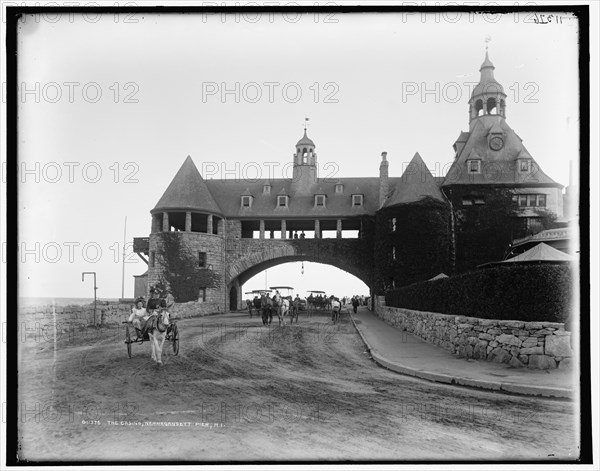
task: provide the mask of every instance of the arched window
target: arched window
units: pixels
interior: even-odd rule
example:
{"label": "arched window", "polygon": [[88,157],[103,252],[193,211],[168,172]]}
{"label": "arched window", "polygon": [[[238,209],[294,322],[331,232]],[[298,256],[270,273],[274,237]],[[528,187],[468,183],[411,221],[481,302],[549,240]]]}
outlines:
{"label": "arched window", "polygon": [[483,104],[482,100],[477,100],[475,104],[476,117],[477,116],[481,116],[483,113]]}
{"label": "arched window", "polygon": [[488,98],[486,105],[487,113],[488,114],[497,114],[497,108],[496,110],[497,104],[496,99],[493,97]]}
{"label": "arched window", "polygon": [[505,102],[502,98],[500,101],[500,109],[499,111],[502,116],[505,117]]}

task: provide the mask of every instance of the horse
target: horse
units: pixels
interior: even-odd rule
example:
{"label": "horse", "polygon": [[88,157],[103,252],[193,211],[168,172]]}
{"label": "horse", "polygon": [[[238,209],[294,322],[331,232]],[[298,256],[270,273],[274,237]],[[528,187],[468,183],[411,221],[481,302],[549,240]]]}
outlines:
{"label": "horse", "polygon": [[277,293],[273,298],[274,303],[279,320],[279,325],[285,324],[284,316],[289,313],[290,303],[289,299],[283,297]]}
{"label": "horse", "polygon": [[268,295],[264,294],[261,297],[261,305],[262,319],[263,325],[270,325],[272,321],[273,313],[273,301]]}
{"label": "horse", "polygon": [[150,317],[147,321],[142,333],[147,332],[152,346],[152,352],[151,357],[157,364],[162,366],[162,351],[166,336],[167,329],[169,325],[169,312],[165,309],[157,309]]}
{"label": "horse", "polygon": [[340,301],[336,298],[332,296],[329,300],[330,306],[331,304],[332,314],[332,320],[335,325],[339,319],[339,317],[341,309],[341,305]]}

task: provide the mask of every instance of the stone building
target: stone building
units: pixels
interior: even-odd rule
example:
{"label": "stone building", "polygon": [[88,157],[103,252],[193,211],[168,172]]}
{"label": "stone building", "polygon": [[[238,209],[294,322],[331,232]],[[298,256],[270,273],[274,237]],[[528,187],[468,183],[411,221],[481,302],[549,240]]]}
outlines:
{"label": "stone building", "polygon": [[475,206],[485,213],[490,196],[496,189],[509,190],[512,196],[507,204],[515,209],[530,230],[535,230],[536,211],[542,209],[562,217],[562,187],[545,174],[506,121],[506,93],[494,77],[494,68],[487,54],[480,69],[481,78],[469,101],[468,131],[460,133],[454,145],[455,160],[445,177],[434,177],[417,153],[400,177],[390,177],[387,153],[382,153],[378,177],[324,179],[318,178],[316,145],[305,133],[294,147],[292,179],[274,179],[257,181],[223,180],[204,180],[191,158],[187,158],[151,213],[152,217],[150,237],[136,239],[136,252],[148,256],[148,287],[178,272],[179,282],[187,285],[183,298],[204,302],[207,310],[216,311],[241,308],[241,287],[252,276],[272,266],[292,261],[311,261],[333,265],[358,277],[375,292],[430,278],[442,272],[456,272],[457,242],[461,238],[460,225],[461,212]]}

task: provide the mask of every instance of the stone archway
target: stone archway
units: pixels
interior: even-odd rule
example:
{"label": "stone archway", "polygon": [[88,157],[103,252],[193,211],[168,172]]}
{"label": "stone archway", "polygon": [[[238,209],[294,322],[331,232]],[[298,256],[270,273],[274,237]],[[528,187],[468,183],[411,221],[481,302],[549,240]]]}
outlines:
{"label": "stone archway", "polygon": [[372,248],[365,241],[358,239],[341,239],[275,240],[238,239],[233,243],[228,244],[226,277],[228,286],[241,286],[252,277],[265,270],[284,263],[303,261],[319,263],[333,266],[349,273],[365,283],[372,290],[373,284]]}

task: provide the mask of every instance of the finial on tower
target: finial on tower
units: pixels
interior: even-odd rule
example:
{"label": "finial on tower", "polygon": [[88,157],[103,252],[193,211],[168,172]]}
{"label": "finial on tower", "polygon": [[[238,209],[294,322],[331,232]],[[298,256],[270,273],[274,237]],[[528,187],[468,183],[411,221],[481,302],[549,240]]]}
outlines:
{"label": "finial on tower", "polygon": [[489,42],[491,42],[492,39],[490,35],[486,35],[485,38],[485,44],[486,54],[487,54]]}
{"label": "finial on tower", "polygon": [[309,119],[308,117],[305,117],[304,128],[305,133],[306,133],[308,125]]}

